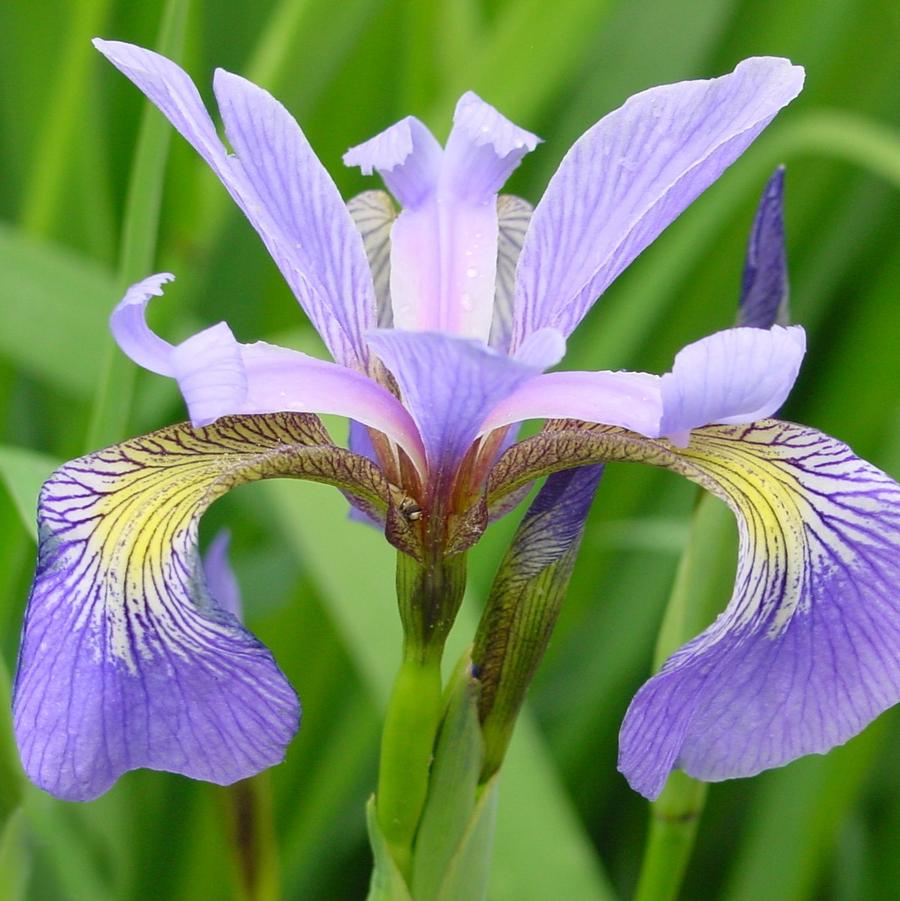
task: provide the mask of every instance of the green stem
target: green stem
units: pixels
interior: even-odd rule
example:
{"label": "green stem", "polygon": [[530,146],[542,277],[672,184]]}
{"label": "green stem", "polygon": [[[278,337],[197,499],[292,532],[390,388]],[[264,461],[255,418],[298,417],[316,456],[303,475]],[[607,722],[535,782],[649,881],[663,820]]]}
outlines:
{"label": "green stem", "polygon": [[398,601],[405,634],[403,659],[389,700],[382,737],[378,787],[376,798],[378,823],[399,870],[408,879],[411,872],[413,842],[426,799],[434,745],[444,708],[441,680],[441,663],[445,641],[461,603],[466,581],[464,554],[444,559],[436,549],[424,565],[403,553],[398,554],[397,579]]}
{"label": "green stem", "polygon": [[673,771],[662,793],[651,805],[651,822],[635,901],[673,901],[677,896],[693,848],[700,817],[705,803],[707,785],[679,771]]}
{"label": "green stem", "polygon": [[224,789],[225,813],[228,821],[232,860],[235,868],[236,896],[244,901],[276,901],[281,897],[277,845],[272,816],[271,788],[267,772],[248,779],[242,780]]}
{"label": "green stem", "polygon": [[[708,625],[727,599],[733,579],[735,552],[735,531],[730,511],[712,496],[704,495],[699,498],[694,514],[688,544],[681,560],[657,643],[654,670],[663,664],[671,653]],[[651,803],[649,829],[635,901],[670,901],[677,897],[693,848],[699,821],[705,803],[706,785],[679,771],[673,771],[658,799]]]}
{"label": "green stem", "polygon": [[443,707],[441,685],[440,658],[423,661],[416,656],[406,657],[400,667],[387,709],[382,739],[377,798],[378,822],[395,862],[403,875],[408,879],[411,872],[413,840],[426,799],[432,754]]}

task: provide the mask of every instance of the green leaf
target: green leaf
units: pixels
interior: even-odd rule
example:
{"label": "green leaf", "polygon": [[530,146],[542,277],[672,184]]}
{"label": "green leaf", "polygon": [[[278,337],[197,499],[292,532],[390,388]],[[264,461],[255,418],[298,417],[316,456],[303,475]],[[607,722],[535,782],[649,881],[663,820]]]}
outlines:
{"label": "green leaf", "polygon": [[42,485],[59,464],[53,457],[29,449],[6,446],[0,446],[0,478],[8,491],[20,516],[23,525],[33,540],[37,540],[36,512],[38,496]]}
{"label": "green leaf", "polygon": [[[455,860],[459,847],[470,830],[483,759],[483,745],[478,713],[479,684],[471,675],[471,662],[466,655],[449,690],[450,696],[438,738],[431,770],[427,799],[418,830],[414,850],[412,888],[416,901],[432,901],[446,894],[448,865],[454,859],[455,879],[464,878],[465,861]],[[484,897],[487,887],[488,864],[476,858],[472,860],[483,877],[481,883],[474,874],[469,877],[468,890],[463,894],[448,894],[450,898],[469,898],[473,901]],[[490,834],[486,843],[490,847]]]}
{"label": "green leaf", "polygon": [[95,387],[99,371],[98,363],[107,335],[107,320],[115,295],[114,279],[105,268],[77,254],[52,244],[40,242],[7,225],[0,225],[0,308],[3,312],[0,330],[0,355],[35,377],[48,381],[55,389],[67,395],[87,396]]}
{"label": "green leaf", "polygon": [[366,813],[368,832],[374,859],[374,865],[367,901],[413,901],[405,882],[394,862],[378,824],[374,795],[367,804]]}
{"label": "green leaf", "polygon": [[[172,129],[162,115],[148,105],[144,112],[130,175],[128,196],[123,224],[117,280],[120,289],[150,274],[156,255],[157,236],[164,177]],[[86,445],[90,448],[106,445],[120,438],[126,429],[137,367],[121,353],[111,338],[107,338],[98,391],[92,412]],[[187,19],[188,0],[168,0],[163,10],[157,49],[165,56],[176,59],[180,56]]]}
{"label": "green leaf", "polygon": [[467,831],[457,852],[451,861],[437,901],[454,901],[458,899],[470,899],[479,901],[485,897],[490,878],[492,854],[498,799],[497,776],[483,786],[481,796],[472,814]]}
{"label": "green leaf", "polygon": [[26,825],[23,811],[18,807],[0,828],[0,897],[5,901],[25,901],[27,885],[31,867],[31,859],[26,840]]}

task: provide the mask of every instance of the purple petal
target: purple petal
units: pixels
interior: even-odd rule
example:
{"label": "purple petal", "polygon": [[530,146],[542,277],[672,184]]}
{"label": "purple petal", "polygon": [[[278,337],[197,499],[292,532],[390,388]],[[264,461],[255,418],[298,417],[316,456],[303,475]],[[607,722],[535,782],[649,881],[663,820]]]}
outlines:
{"label": "purple petal", "polygon": [[714,80],[685,82],[654,88],[634,96],[586,132],[566,155],[537,207],[523,247],[518,270],[515,344],[519,345],[530,332],[549,325],[569,334],[616,276],[747,148],[777,112],[801,91],[804,71],[781,58],[755,58],[743,61],[732,74]]}
{"label": "purple petal", "polygon": [[677,766],[696,778],[712,781],[751,775],[810,753],[822,753],[848,740],[880,713],[900,700],[900,485],[855,455],[846,445],[811,429],[772,420],[747,427],[707,429],[685,454],[686,462],[731,504],[738,517],[741,547],[735,590],[727,609],[709,629],[674,654],[633,699],[620,734],[620,767],[634,789],[651,798],[658,795],[670,771]]}
{"label": "purple petal", "polygon": [[783,166],[777,168],[767,184],[758,207],[748,245],[744,270],[739,312],[739,325],[768,329],[777,322],[784,324],[788,321],[787,308],[789,291],[783,210],[784,170]]}
{"label": "purple petal", "polygon": [[455,109],[452,129],[445,148],[440,180],[441,190],[459,199],[474,202],[492,202],[499,191],[526,153],[535,149],[540,139],[529,132],[516,126],[470,90],[460,98]]}
{"label": "purple petal", "polygon": [[240,621],[244,620],[240,588],[229,561],[230,531],[224,527],[216,535],[203,557],[203,569],[209,594],[219,607]]}
{"label": "purple petal", "polygon": [[[175,348],[158,338],[159,346],[169,348],[166,374],[176,378],[195,426],[207,425],[224,415],[283,412],[331,413],[355,419],[384,433],[405,450],[420,471],[424,471],[424,450],[416,427],[408,412],[388,390],[358,371],[295,351],[260,342],[248,345],[237,342],[227,324],[219,323],[191,337]],[[146,343],[137,346],[137,363],[146,356],[143,349],[155,336],[144,322],[143,333],[133,318],[125,335],[144,334]],[[117,311],[122,308],[129,296],[139,296],[138,286],[130,289]],[[142,320],[146,305],[146,296],[142,302],[126,310],[139,309]],[[126,342],[121,348],[127,353],[135,349],[135,344]],[[124,329],[113,330],[117,340]]]}
{"label": "purple petal", "polygon": [[680,445],[685,443],[692,428],[713,423],[732,424],[752,422],[770,416],[782,406],[794,384],[806,349],[805,331],[799,326],[788,327],[775,326],[769,330],[750,328],[736,328],[719,332],[686,346],[676,356],[672,371],[661,378],[663,415],[659,433]]}
{"label": "purple petal", "polygon": [[177,65],[153,52],[122,43],[95,40],[95,46],[147,95],[208,163],[256,229],[285,278],[337,361],[363,367],[368,353],[361,334],[375,323],[374,293],[361,240],[332,180],[315,156],[295,121],[268,93],[237,77],[220,71],[216,76],[216,90],[229,139],[239,155],[229,157],[192,81]]}
{"label": "purple petal", "polygon": [[298,725],[299,707],[296,696],[268,650],[208,596],[197,548],[197,524],[202,511],[229,486],[262,476],[260,460],[264,448],[253,431],[232,430],[229,438],[174,427],[67,463],[46,482],[39,501],[39,560],[26,615],[14,694],[15,731],[25,770],[36,784],[64,800],[90,800],[107,790],[123,772],[141,767],[171,771],[221,784],[232,783],[279,762]]}
{"label": "purple petal", "polygon": [[531,419],[573,419],[619,426],[650,436],[658,435],[662,407],[659,377],[643,373],[601,372],[555,372],[534,376],[505,398],[490,412],[482,426],[484,432],[508,424]]}
{"label": "purple petal", "polygon": [[171,376],[173,372],[170,357],[172,345],[155,334],[146,324],[145,311],[151,297],[163,295],[162,285],[174,280],[174,274],[160,273],[146,278],[130,287],[110,317],[110,328],[115,339],[125,354],[140,366],[160,375]]}
{"label": "purple petal", "polygon": [[484,419],[494,406],[539,371],[534,367],[497,353],[482,343],[442,334],[381,329],[369,335],[370,344],[397,380],[405,406],[410,412],[421,434],[434,483],[441,481],[441,473],[451,473],[481,430]]}
{"label": "purple petal", "polygon": [[425,125],[415,117],[409,116],[367,141],[348,150],[343,157],[344,165],[359,167],[364,175],[370,175],[377,170],[390,191],[405,208],[415,208],[434,192],[440,170],[443,151],[440,145]]}

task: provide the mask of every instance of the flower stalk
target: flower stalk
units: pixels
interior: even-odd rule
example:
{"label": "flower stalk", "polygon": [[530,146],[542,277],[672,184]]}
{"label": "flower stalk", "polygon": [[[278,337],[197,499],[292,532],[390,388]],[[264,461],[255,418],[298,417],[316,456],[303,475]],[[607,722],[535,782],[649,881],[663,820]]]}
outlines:
{"label": "flower stalk", "polygon": [[[694,512],[688,544],[681,559],[655,649],[654,671],[658,670],[670,655],[694,635],[702,631],[722,608],[733,578],[733,563],[735,556],[735,536],[730,514],[724,505],[708,495],[700,495]],[[707,785],[676,769],[670,775],[660,796],[650,803],[650,816],[647,840],[635,901],[668,901],[677,897],[693,848],[707,793]]]}
{"label": "flower stalk", "polygon": [[405,636],[403,658],[388,705],[382,737],[378,786],[376,800],[378,822],[395,862],[404,877],[410,878],[414,838],[425,803],[434,747],[443,712],[441,665],[444,644],[462,600],[466,579],[465,554],[444,558],[433,548],[425,565],[402,553],[398,554],[397,593]]}

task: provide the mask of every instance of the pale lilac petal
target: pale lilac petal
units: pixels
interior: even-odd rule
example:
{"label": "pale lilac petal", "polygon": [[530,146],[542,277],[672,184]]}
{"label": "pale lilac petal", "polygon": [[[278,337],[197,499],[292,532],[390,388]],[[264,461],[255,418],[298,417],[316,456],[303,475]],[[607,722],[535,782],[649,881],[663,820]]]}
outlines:
{"label": "pale lilac petal", "polygon": [[231,413],[259,413],[283,411],[327,413],[348,417],[382,432],[403,448],[420,471],[424,472],[425,465],[422,439],[410,414],[388,390],[362,374],[333,363],[316,359],[299,352],[260,342],[241,346],[241,356],[247,375],[248,392],[242,409],[225,411]]}
{"label": "pale lilac petal", "polygon": [[445,200],[433,196],[415,209],[404,209],[394,224],[391,234],[390,288],[394,326],[402,330],[435,331],[487,341],[491,329],[497,260],[498,223],[495,203],[474,203],[450,197]]}
{"label": "pale lilac petal", "polygon": [[363,368],[368,354],[361,333],[375,323],[374,293],[361,240],[331,178],[314,155],[297,124],[283,108],[265,92],[240,78],[219,72],[216,87],[230,139],[239,156],[228,155],[193,83],[180,67],[156,53],[123,43],[95,40],[95,46],[148,96],[208,163],[255,228],[296,296],[337,361]]}
{"label": "pale lilac petal", "polygon": [[531,419],[573,419],[623,427],[648,436],[657,436],[662,408],[659,376],[635,372],[574,372],[566,371],[538,375],[522,384],[518,389],[503,399],[489,414],[482,425],[481,431],[486,432],[504,425]]}
{"label": "pale lilac petal", "polygon": [[399,386],[404,404],[417,424],[422,437],[433,482],[437,484],[444,475],[449,475],[482,429],[482,424],[489,411],[502,399],[535,374],[534,367],[497,353],[480,342],[435,333],[380,330],[369,335],[370,344],[394,376]]}
{"label": "pale lilac petal", "polygon": [[515,359],[542,370],[553,367],[563,359],[566,349],[566,339],[557,329],[547,328],[531,333],[515,354]]}
{"label": "pale lilac petal", "polygon": [[[424,472],[424,449],[416,427],[408,412],[389,391],[362,373],[332,362],[320,360],[302,353],[262,342],[238,344],[227,324],[219,323],[191,337],[174,347],[158,339],[169,351],[166,371],[156,370],[177,379],[194,426],[206,425],[225,415],[282,412],[330,413],[355,419],[384,433],[406,451],[417,468]],[[137,304],[142,318],[146,303]],[[156,337],[144,323],[150,337]],[[131,346],[122,346],[127,353]]]}
{"label": "pale lilac petal", "polygon": [[759,204],[749,239],[743,276],[738,325],[769,329],[774,323],[787,324],[789,291],[783,210],[784,166],[777,168],[767,184]]}
{"label": "pale lilac petal", "polygon": [[225,611],[233,616],[239,621],[243,621],[243,611],[240,588],[229,560],[229,551],[231,536],[230,530],[223,528],[215,536],[203,557],[203,568],[208,591],[212,599]]}
{"label": "pale lilac petal", "polygon": [[704,444],[708,473],[729,498],[738,515],[741,545],[736,587],[727,609],[709,629],[675,653],[633,699],[621,730],[619,766],[635,789],[650,798],[659,794],[671,769],[678,767],[696,778],[712,781],[751,775],[810,753],[822,753],[848,740],[900,697],[900,486],[836,440],[808,428],[770,421],[746,427],[713,429]]}
{"label": "pale lilac petal", "polygon": [[444,150],[425,125],[415,117],[409,116],[391,126],[371,139],[348,150],[343,157],[344,165],[359,167],[363,175],[370,175],[377,170],[394,197],[406,208],[415,208],[435,191]]}
{"label": "pale lilac petal", "polygon": [[243,410],[248,393],[248,377],[242,358],[241,346],[236,340],[227,324],[223,322],[212,326],[187,339],[171,351],[172,375],[177,381],[189,412],[192,423],[196,426],[208,425],[224,414]]}
{"label": "pale lilac petal", "polygon": [[440,180],[441,191],[474,203],[493,202],[500,189],[527,153],[535,149],[540,139],[529,132],[516,126],[470,90],[459,99],[455,110],[452,129],[445,148]]}
{"label": "pale lilac petal", "polygon": [[566,155],[535,210],[518,265],[515,344],[520,344],[528,333],[549,325],[569,334],[616,276],[747,148],[777,112],[801,91],[804,70],[778,58],[753,58],[740,63],[732,74],[713,80],[686,82],[654,88],[634,96],[586,132]]}
{"label": "pale lilac petal", "polygon": [[663,413],[659,434],[681,444],[685,443],[690,429],[712,423],[733,424],[751,422],[773,415],[785,401],[797,377],[806,348],[805,331],[799,326],[788,327],[775,326],[771,329],[737,328],[719,332],[686,346],[676,356],[672,371],[661,378]]}
{"label": "pale lilac petal", "polygon": [[259,467],[260,446],[241,446],[246,434],[224,445],[198,434],[186,435],[175,427],[67,463],[46,482],[39,501],[39,560],[25,619],[13,704],[16,737],[25,770],[34,783],[64,800],[89,800],[105,792],[124,772],[141,767],[171,771],[225,785],[280,762],[299,722],[299,701],[269,651],[207,595],[197,548],[197,523],[202,512],[224,489],[220,481],[230,472],[232,485],[246,480],[234,472],[242,462],[252,479]]}
{"label": "pale lilac petal", "polygon": [[486,341],[491,336],[498,260],[498,220],[496,193],[527,151],[536,145],[538,138],[512,124],[470,91],[459,101],[446,151],[441,149],[430,133],[416,118],[406,118],[371,140],[348,151],[343,160],[349,165],[358,165],[366,175],[376,168],[404,207],[390,233],[390,290],[393,326],[401,330],[434,331]]}
{"label": "pale lilac petal", "polygon": [[162,285],[175,279],[171,273],[160,273],[149,277],[131,286],[110,316],[110,328],[115,339],[123,352],[139,365],[160,375],[171,376],[172,372],[170,357],[172,345],[155,334],[146,324],[145,311],[151,297],[163,295]]}

